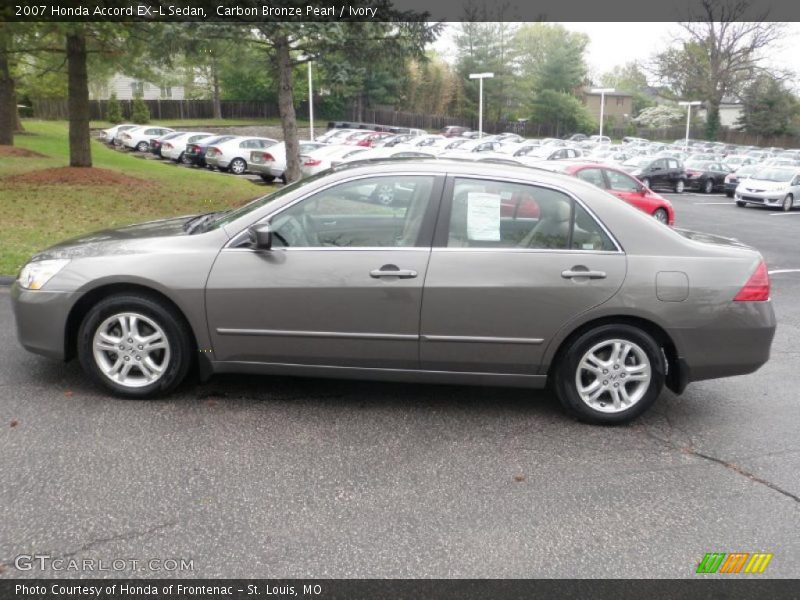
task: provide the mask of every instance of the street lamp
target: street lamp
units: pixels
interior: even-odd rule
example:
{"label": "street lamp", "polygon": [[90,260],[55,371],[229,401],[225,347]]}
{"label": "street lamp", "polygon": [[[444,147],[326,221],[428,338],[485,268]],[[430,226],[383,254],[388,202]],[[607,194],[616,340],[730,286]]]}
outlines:
{"label": "street lamp", "polygon": [[312,55],[303,54],[297,58],[307,63],[308,79],[308,91],[309,119],[309,124],[310,132],[309,137],[310,141],[314,142],[314,123],[313,100],[313,92],[312,69],[311,63],[313,59]]}
{"label": "street lamp", "polygon": [[486,78],[493,78],[495,73],[476,73],[468,75],[470,79],[478,79],[480,83],[479,84],[479,138],[482,138],[483,132],[483,80]]}
{"label": "street lamp", "polygon": [[681,106],[687,106],[687,112],[686,131],[685,140],[684,151],[688,151],[688,143],[689,139],[690,125],[691,107],[700,105],[703,103],[700,101],[681,101],[677,103]]}
{"label": "street lamp", "polygon": [[604,120],[604,114],[605,94],[610,93],[615,91],[615,88],[595,88],[591,90],[592,93],[601,95],[600,112],[600,121],[599,132],[600,142],[602,143],[603,130]]}

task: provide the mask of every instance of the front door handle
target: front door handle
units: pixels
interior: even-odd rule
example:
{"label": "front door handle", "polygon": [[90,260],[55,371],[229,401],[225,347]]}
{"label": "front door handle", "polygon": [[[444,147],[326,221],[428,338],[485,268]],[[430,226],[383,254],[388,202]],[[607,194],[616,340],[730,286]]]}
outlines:
{"label": "front door handle", "polygon": [[394,277],[402,279],[414,278],[418,276],[417,271],[409,269],[401,269],[392,264],[387,264],[378,269],[370,271],[370,276],[373,278]]}
{"label": "front door handle", "polygon": [[580,269],[574,268],[571,270],[566,270],[561,273],[562,278],[569,279],[577,278],[600,279],[605,279],[607,276],[606,272],[600,271],[593,271],[586,269]]}

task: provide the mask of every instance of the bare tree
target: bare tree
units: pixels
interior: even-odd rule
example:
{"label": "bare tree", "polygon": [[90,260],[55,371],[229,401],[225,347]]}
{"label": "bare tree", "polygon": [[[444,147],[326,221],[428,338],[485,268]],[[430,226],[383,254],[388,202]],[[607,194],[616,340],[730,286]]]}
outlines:
{"label": "bare tree", "polygon": [[719,125],[719,107],[724,97],[738,94],[764,69],[761,64],[764,50],[780,39],[784,32],[784,24],[766,21],[767,13],[753,14],[750,0],[702,0],[699,12],[690,15],[690,20],[679,23],[680,33],[673,39],[673,47],[657,55],[653,65],[653,72],[679,96],[696,98],[706,102],[707,112],[707,136],[715,138]]}

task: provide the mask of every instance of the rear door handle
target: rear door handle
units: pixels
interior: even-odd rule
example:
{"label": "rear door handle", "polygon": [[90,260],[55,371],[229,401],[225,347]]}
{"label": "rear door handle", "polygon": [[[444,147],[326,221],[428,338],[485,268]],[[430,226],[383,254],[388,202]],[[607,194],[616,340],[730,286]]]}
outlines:
{"label": "rear door handle", "polygon": [[566,270],[561,273],[562,278],[568,279],[577,278],[601,279],[605,279],[607,276],[606,272],[601,271],[579,270]]}
{"label": "rear door handle", "polygon": [[372,278],[395,277],[402,279],[414,278],[418,276],[417,271],[409,269],[400,269],[395,265],[384,265],[382,268],[370,271],[370,275]]}

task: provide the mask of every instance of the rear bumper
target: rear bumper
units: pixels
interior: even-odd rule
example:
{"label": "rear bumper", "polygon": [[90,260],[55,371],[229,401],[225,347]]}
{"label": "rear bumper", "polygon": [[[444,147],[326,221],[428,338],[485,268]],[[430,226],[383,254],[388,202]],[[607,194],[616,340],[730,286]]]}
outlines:
{"label": "rear bumper", "polygon": [[276,167],[271,164],[266,164],[250,163],[248,166],[248,170],[252,173],[262,175],[266,175],[276,177],[280,177],[283,173],[283,169],[274,168]]}
{"label": "rear bumper", "polygon": [[685,382],[690,382],[739,375],[749,374],[757,370],[769,360],[771,347],[776,329],[776,321],[771,301],[765,302],[731,302],[730,310],[721,312],[717,318],[703,327],[669,331],[678,347],[679,359],[686,364]]}
{"label": "rear bumper", "polygon": [[11,289],[12,308],[15,316],[18,339],[23,347],[28,351],[61,360],[65,359],[65,336],[67,319],[73,303],[73,294],[68,292],[52,292],[44,290],[24,290],[15,283]]}

